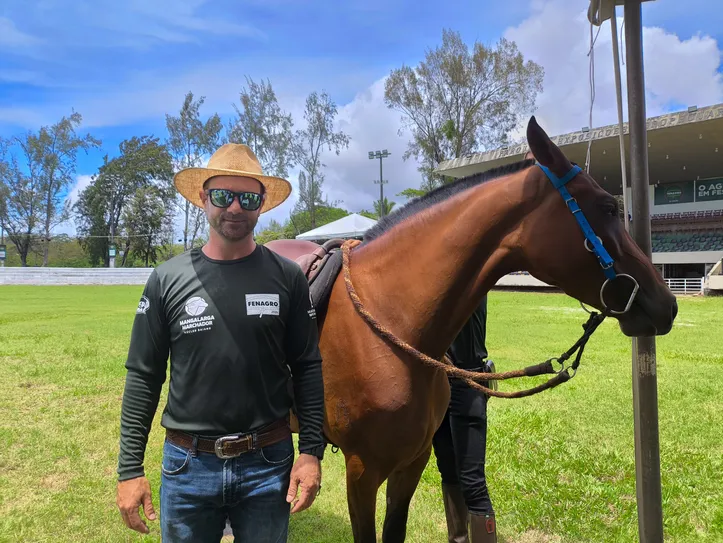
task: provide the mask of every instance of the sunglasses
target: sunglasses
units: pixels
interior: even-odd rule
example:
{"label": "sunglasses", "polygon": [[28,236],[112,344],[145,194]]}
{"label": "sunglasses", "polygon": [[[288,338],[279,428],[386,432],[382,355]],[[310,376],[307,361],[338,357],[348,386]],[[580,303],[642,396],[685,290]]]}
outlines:
{"label": "sunglasses", "polygon": [[206,191],[209,196],[211,202],[215,207],[224,208],[228,208],[233,202],[236,197],[238,197],[240,207],[245,210],[254,211],[260,207],[263,197],[261,194],[253,192],[236,192],[226,189],[210,189]]}

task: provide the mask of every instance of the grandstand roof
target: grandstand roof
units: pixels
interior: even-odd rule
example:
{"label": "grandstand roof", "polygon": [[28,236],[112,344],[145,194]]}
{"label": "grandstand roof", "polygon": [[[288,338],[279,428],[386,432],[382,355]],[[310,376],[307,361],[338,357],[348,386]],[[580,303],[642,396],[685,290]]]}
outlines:
{"label": "grandstand roof", "polygon": [[[687,110],[667,114],[647,119],[649,167],[649,184],[723,177],[723,103],[715,105],[700,108],[692,107]],[[622,184],[620,166],[619,131],[617,124],[550,137],[572,161],[584,166],[589,139],[592,139],[590,173],[609,193],[622,194]],[[438,168],[437,172],[454,177],[462,177],[521,160],[529,149],[527,142],[443,162]],[[625,145],[629,148],[628,123],[624,123]]]}

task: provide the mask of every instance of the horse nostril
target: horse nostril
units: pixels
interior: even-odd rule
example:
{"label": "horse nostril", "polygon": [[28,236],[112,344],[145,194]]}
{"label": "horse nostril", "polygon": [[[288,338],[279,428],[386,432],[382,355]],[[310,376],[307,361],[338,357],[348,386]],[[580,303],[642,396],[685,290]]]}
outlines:
{"label": "horse nostril", "polygon": [[671,321],[674,321],[677,315],[678,311],[678,305],[676,300],[674,300],[671,309]]}

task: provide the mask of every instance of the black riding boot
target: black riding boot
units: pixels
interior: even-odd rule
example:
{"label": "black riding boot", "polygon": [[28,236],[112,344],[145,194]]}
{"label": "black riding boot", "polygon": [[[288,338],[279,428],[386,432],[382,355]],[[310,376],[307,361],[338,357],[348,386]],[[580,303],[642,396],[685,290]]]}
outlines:
{"label": "black riding boot", "polygon": [[[452,390],[449,423],[454,445],[455,461],[465,501],[468,508],[469,530],[469,543],[489,543],[497,541],[495,517],[486,482],[485,473],[487,422],[487,397],[482,393],[470,388],[456,379],[451,379]],[[473,368],[472,371],[495,371],[490,363],[481,367]]]}
{"label": "black riding boot", "polygon": [[494,513],[481,514],[469,513],[470,533],[470,543],[497,543],[496,522]]}
{"label": "black riding boot", "polygon": [[448,543],[469,543],[467,523],[468,519],[468,511],[461,488],[459,484],[448,484],[442,483],[443,500],[447,523]]}

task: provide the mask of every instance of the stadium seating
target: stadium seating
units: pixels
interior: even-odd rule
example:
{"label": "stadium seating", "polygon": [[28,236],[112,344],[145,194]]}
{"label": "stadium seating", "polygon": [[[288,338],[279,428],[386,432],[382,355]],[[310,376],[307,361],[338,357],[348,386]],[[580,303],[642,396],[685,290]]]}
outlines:
{"label": "stadium seating", "polygon": [[704,211],[696,211],[672,213],[653,214],[651,217],[652,222],[658,222],[673,221],[697,219],[711,219],[723,217],[723,210],[708,210]]}
{"label": "stadium seating", "polygon": [[697,231],[675,232],[652,232],[652,248],[653,252],[680,252],[703,251],[718,251],[723,250],[723,230],[701,230]]}

